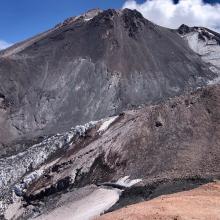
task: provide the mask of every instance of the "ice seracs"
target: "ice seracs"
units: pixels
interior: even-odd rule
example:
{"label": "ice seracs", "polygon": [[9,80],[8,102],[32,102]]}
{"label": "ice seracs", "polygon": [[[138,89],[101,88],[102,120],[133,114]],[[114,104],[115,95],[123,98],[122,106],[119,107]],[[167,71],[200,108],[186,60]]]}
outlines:
{"label": "ice seracs", "polygon": [[[12,186],[16,195],[22,196],[25,191],[32,182],[35,181],[42,176],[46,167],[42,166],[45,161],[54,154],[57,150],[62,149],[68,148],[69,144],[71,144],[73,138],[77,136],[83,137],[87,131],[95,126],[97,122],[92,121],[84,125],[80,125],[73,128],[69,131],[61,134],[57,134],[46,139],[39,143],[34,145],[27,150],[16,155],[11,156],[0,160],[0,202],[4,205],[7,201],[7,196],[5,196],[10,194],[9,190]],[[3,212],[0,205],[0,214]],[[32,173],[31,170],[35,170]],[[28,174],[25,176],[23,175]]]}

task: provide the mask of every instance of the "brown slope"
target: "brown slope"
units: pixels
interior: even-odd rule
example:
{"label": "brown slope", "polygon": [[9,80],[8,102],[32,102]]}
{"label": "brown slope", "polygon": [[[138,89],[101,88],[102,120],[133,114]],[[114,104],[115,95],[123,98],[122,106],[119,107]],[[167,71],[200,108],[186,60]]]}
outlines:
{"label": "brown slope", "polygon": [[188,220],[192,219],[207,220],[207,219],[218,220],[220,219],[220,183],[211,183],[189,191],[183,192],[178,193],[160,197],[147,202],[144,202],[121,209],[112,213],[107,214],[95,219],[97,220],[158,220]]}

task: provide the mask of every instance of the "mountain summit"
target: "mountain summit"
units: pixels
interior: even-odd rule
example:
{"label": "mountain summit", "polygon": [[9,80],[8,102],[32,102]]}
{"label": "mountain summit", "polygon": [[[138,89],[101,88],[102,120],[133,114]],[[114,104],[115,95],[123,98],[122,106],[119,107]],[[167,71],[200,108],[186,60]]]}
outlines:
{"label": "mountain summit", "polygon": [[110,9],[105,11],[97,10],[92,10],[80,16],[70,18],[48,31],[11,47],[0,53],[0,77],[1,81],[0,90],[0,139],[3,144],[7,144],[19,139],[29,139],[41,135],[48,135],[67,130],[72,126],[119,113],[124,110],[133,108],[143,104],[155,103],[189,90],[194,89],[207,83],[207,81],[216,77],[216,73],[212,72],[207,64],[203,62],[199,56],[192,51],[178,33],[172,30],[158,26],[147,20],[137,10],[114,10]]}

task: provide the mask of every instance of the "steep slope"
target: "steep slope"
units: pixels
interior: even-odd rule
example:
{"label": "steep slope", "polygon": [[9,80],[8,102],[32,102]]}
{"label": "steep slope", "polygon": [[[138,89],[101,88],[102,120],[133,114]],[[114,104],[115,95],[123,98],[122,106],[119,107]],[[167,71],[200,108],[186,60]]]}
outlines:
{"label": "steep slope", "polygon": [[[137,110],[128,111],[118,116],[90,123],[85,126],[79,126],[66,133],[57,135],[45,140],[41,143],[33,146],[23,153],[0,160],[1,176],[0,180],[2,207],[2,213],[11,197],[12,188],[14,192],[14,200],[23,198],[20,205],[28,208],[22,214],[24,219],[28,216],[38,215],[63,205],[60,199],[61,193],[66,193],[62,199],[67,199],[72,190],[93,184],[122,189],[111,182],[128,175],[133,179],[142,179],[140,185],[143,189],[132,193],[133,197],[127,201],[121,201],[124,205],[153,196],[154,187],[167,181],[172,185],[175,181],[190,180],[195,183],[200,180],[205,182],[220,177],[220,103],[220,85],[205,87],[193,93],[171,99],[159,105],[150,106]],[[166,193],[166,188],[160,187],[157,191],[161,194]]]}
{"label": "steep slope", "polygon": [[1,150],[7,154],[8,145],[12,145],[14,141],[20,141],[17,150],[21,149],[26,139],[32,140],[36,137],[42,135],[49,135],[67,130],[72,126],[116,114],[124,110],[148,103],[154,103],[182,93],[184,91],[198,87],[217,76],[186,44],[177,33],[165,28],[160,27],[143,18],[141,14],[136,11],[125,9],[121,11],[109,10],[103,11],[95,10],[81,16],[71,18],[51,30],[1,52],[0,59],[0,136]]}
{"label": "steep slope", "polygon": [[167,220],[194,219],[207,220],[205,219],[220,220],[220,183],[211,183],[213,184],[208,184],[193,190],[170,195],[168,196],[162,196],[158,198],[151,201],[145,202],[131,206],[125,208],[112,213],[108,214],[96,219],[97,220],[128,220],[126,219],[135,220],[162,220],[160,219]]}

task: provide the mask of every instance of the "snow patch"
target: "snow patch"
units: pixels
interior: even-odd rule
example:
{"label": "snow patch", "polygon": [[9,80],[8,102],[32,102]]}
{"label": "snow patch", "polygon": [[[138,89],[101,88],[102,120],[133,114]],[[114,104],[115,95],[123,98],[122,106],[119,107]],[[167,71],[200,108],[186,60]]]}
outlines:
{"label": "snow patch", "polygon": [[119,116],[113,116],[115,117],[111,117],[109,118],[105,121],[103,123],[100,127],[98,131],[100,133],[102,133],[106,131],[109,127],[118,117]]}
{"label": "snow patch", "polygon": [[47,215],[43,215],[36,218],[34,219],[39,220],[58,220],[62,219],[69,220],[90,220],[98,216],[106,211],[116,203],[119,199],[121,192],[120,190],[114,189],[113,190],[107,189],[99,188],[87,196],[79,200],[58,208],[53,211]]}
{"label": "snow patch", "polygon": [[[89,220],[94,219],[94,218],[99,216],[112,207],[119,199],[122,192],[123,191],[116,188],[105,189],[107,188],[99,188],[94,191],[85,197],[77,201],[74,201],[67,204],[63,206],[57,208],[50,213],[49,214],[45,214],[34,219],[39,220],[57,220],[61,219],[70,220]],[[143,180],[139,179],[130,180],[128,175],[124,177],[119,179],[116,183],[122,185],[126,187],[130,187],[135,184]]]}
{"label": "snow patch", "polygon": [[128,188],[142,181],[142,179],[138,179],[130,180],[129,177],[131,176],[126,176],[121,178],[115,183],[117,184],[124,187]]}
{"label": "snow patch", "polygon": [[[213,36],[213,34],[204,29],[204,30],[199,29],[198,31],[195,31],[185,34],[183,37],[187,42],[190,48],[195,52],[201,56],[204,61],[212,64],[220,68],[220,46],[216,40]],[[209,37],[208,39],[207,36],[203,35],[202,34],[203,39],[198,38],[200,33],[201,35],[201,31],[205,32]]]}
{"label": "snow patch", "polygon": [[84,21],[89,21],[93,18],[84,18]]}
{"label": "snow patch", "polygon": [[86,22],[91,20],[101,12],[103,12],[99,9],[94,9],[90,10],[87,12],[82,16],[84,20],[85,22],[86,20]]}
{"label": "snow patch", "polygon": [[97,121],[92,121],[84,125],[79,125],[72,129],[76,131],[76,133],[77,133],[81,136],[85,136],[87,130],[88,130],[93,127],[97,124]]}

